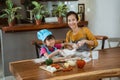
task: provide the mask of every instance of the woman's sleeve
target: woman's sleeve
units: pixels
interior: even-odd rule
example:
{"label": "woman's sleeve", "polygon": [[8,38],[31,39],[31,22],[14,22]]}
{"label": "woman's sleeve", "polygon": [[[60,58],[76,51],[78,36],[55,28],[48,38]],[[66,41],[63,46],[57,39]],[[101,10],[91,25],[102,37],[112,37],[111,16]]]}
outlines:
{"label": "woman's sleeve", "polygon": [[98,44],[98,42],[92,32],[86,27],[84,27],[84,31],[86,34],[87,39],[90,40],[94,41],[94,46],[92,47],[96,47]]}
{"label": "woman's sleeve", "polygon": [[69,39],[70,35],[70,31],[69,30],[66,34],[66,41],[67,43],[70,42]]}

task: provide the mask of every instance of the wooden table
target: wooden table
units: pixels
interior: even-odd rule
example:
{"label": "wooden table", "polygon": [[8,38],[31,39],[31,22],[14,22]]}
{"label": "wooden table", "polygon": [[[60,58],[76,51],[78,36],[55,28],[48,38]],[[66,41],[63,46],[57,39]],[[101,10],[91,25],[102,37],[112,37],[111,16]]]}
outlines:
{"label": "wooden table", "polygon": [[44,80],[42,79],[51,80],[65,80],[63,79],[70,80],[86,80],[90,79],[88,80],[98,79],[106,77],[109,77],[120,76],[120,46],[119,48],[115,48],[100,50],[99,53],[99,59],[97,60],[92,60],[86,64],[84,68],[82,69],[74,68],[72,71],[64,72],[61,71],[53,73],[48,72],[39,68],[40,64],[34,62],[34,59],[29,60],[25,60],[21,61],[12,62],[9,64],[10,72],[15,76],[17,80]]}

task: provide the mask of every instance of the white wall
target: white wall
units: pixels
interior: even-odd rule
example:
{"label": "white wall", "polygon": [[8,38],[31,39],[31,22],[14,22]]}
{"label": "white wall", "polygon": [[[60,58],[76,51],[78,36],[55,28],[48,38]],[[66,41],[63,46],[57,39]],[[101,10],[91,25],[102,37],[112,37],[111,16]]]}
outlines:
{"label": "white wall", "polygon": [[98,30],[94,33],[100,34],[104,34],[109,36],[110,37],[120,37],[120,30],[119,32],[120,28],[120,9],[118,9],[120,6],[119,7],[120,3],[120,0],[97,0],[96,3],[96,12],[95,25],[96,27],[94,28]]}
{"label": "white wall", "polygon": [[88,16],[89,14],[88,19],[90,24],[89,26],[95,34],[108,35],[110,37],[120,37],[120,30],[119,32],[120,28],[120,11],[119,7],[120,3],[120,0],[91,0],[93,1],[89,1],[90,12],[88,12]]}

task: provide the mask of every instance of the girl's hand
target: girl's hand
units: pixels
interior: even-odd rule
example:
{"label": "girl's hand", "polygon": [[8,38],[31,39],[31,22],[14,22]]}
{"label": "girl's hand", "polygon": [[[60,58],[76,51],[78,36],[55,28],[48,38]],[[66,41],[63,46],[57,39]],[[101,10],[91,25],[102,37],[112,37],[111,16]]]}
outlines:
{"label": "girl's hand", "polygon": [[59,49],[55,50],[55,53],[60,53],[61,51],[62,50]]}
{"label": "girl's hand", "polygon": [[60,53],[61,51],[62,50],[58,49],[49,54],[47,53],[43,55],[45,56],[47,56],[45,57],[50,58]]}

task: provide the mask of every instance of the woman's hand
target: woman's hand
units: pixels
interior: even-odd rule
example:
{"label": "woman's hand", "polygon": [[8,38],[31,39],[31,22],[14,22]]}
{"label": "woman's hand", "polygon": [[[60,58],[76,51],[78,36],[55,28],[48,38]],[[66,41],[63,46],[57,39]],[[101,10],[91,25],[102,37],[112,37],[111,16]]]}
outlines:
{"label": "woman's hand", "polygon": [[76,49],[79,47],[76,43],[73,43],[72,46],[75,50]]}
{"label": "woman's hand", "polygon": [[64,43],[64,48],[71,50],[73,49],[73,46],[69,43]]}
{"label": "woman's hand", "polygon": [[86,42],[87,44],[87,40],[80,40],[82,41],[78,41],[77,45],[80,47],[81,46],[85,44]]}

